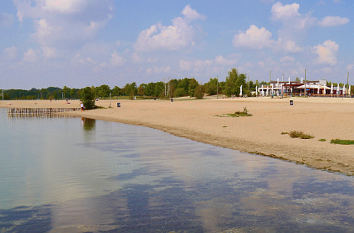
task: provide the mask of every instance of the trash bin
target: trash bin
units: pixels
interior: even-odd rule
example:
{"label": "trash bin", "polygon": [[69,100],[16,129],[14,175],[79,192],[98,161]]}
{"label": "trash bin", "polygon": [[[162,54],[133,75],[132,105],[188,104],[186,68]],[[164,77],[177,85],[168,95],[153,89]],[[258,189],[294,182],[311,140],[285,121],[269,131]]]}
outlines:
{"label": "trash bin", "polygon": [[173,102],[173,98],[171,98],[171,102]]}
{"label": "trash bin", "polygon": [[117,107],[120,107],[120,103],[117,103]]}
{"label": "trash bin", "polygon": [[290,100],[290,105],[293,105],[293,100]]}

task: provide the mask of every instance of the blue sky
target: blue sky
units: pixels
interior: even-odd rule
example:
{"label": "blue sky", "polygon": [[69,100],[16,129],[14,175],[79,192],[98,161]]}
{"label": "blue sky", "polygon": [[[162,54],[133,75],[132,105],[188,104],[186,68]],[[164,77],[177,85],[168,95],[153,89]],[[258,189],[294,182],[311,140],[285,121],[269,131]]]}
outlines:
{"label": "blue sky", "polygon": [[284,77],[302,77],[306,68],[309,79],[325,79],[333,81],[345,82],[348,70],[354,78],[354,21],[353,17],[354,1],[342,0],[283,1],[261,0],[240,1],[232,0],[207,1],[203,0],[151,0],[147,1],[137,0],[124,1],[112,0],[5,0],[0,2],[0,88],[24,88],[58,86],[82,87],[106,83],[112,86],[134,81],[138,83],[154,81],[166,81],[171,78],[194,77],[203,83],[214,77],[224,79],[230,69],[236,67],[241,73],[246,73],[251,80],[269,80],[269,72],[272,71],[272,79]]}

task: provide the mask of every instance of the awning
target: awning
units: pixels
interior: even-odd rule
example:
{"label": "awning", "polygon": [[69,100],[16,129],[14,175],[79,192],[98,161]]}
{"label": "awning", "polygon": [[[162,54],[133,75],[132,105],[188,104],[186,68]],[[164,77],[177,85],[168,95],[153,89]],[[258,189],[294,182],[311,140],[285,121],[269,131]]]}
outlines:
{"label": "awning", "polygon": [[330,88],[326,86],[311,84],[307,84],[309,85],[304,85],[297,87],[294,88],[298,89],[302,89],[306,88],[307,90],[307,88],[312,89],[319,89],[317,88],[322,89],[324,89],[329,90]]}

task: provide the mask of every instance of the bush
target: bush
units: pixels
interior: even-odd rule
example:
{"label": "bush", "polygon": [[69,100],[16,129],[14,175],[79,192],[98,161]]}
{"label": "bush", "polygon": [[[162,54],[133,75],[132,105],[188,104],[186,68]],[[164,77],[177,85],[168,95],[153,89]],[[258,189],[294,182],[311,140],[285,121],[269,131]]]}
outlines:
{"label": "bush", "polygon": [[336,139],[332,139],[331,142],[331,144],[335,144],[348,145],[352,145],[354,144],[354,140],[348,140]]}
{"label": "bush", "polygon": [[235,117],[241,117],[248,116],[252,116],[252,114],[249,114],[247,109],[245,106],[242,112],[240,111],[236,111],[235,113],[231,114],[227,114],[228,116]]}
{"label": "bush", "polygon": [[319,141],[324,142],[327,140],[325,139],[319,139]]}
{"label": "bush", "polygon": [[95,98],[94,93],[92,89],[93,88],[87,87],[81,91],[81,100],[86,110],[87,109],[94,109],[96,107],[95,104]]}
{"label": "bush", "polygon": [[301,131],[294,131],[296,130],[292,131],[289,134],[289,136],[292,138],[311,139],[314,138],[314,137],[308,134],[306,134]]}
{"label": "bush", "polygon": [[201,87],[200,85],[196,87],[195,92],[194,94],[197,99],[202,99],[204,96],[204,92],[202,86]]}
{"label": "bush", "polygon": [[185,92],[184,88],[177,88],[174,93],[174,96],[177,97],[181,97],[186,95]]}

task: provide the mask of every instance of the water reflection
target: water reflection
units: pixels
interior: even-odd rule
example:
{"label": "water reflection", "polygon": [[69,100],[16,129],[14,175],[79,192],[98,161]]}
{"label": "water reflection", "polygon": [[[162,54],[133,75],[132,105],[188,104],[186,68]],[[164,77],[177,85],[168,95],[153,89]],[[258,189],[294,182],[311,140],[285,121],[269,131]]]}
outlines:
{"label": "water reflection", "polygon": [[86,118],[82,117],[81,120],[83,127],[84,130],[87,131],[91,131],[95,129],[96,124],[96,120],[94,119]]}
{"label": "water reflection", "polygon": [[[350,232],[354,227],[354,178],[312,169],[291,163],[216,147],[176,137],[151,129],[99,121],[88,131],[80,129],[80,119],[59,119],[48,124],[40,119],[33,129],[36,132],[41,129],[41,137],[46,138],[55,130],[58,136],[65,135],[59,139],[46,141],[47,150],[32,148],[33,140],[29,144],[23,143],[23,151],[30,151],[25,155],[30,157],[31,165],[36,170],[29,170],[21,177],[26,180],[27,202],[25,206],[20,207],[23,198],[12,194],[24,191],[17,188],[11,190],[11,185],[19,181],[8,167],[15,167],[23,161],[23,153],[16,153],[9,147],[5,148],[11,157],[1,160],[4,154],[0,155],[0,190],[10,190],[6,196],[0,192],[0,232],[50,231],[55,232],[248,232]],[[1,207],[5,200],[11,200],[12,205],[5,208]],[[90,135],[94,131],[96,136],[87,141],[86,135]],[[23,134],[34,134],[29,127]],[[0,128],[5,129],[0,117]],[[0,139],[6,142],[6,138],[0,135]],[[30,192],[30,190],[42,190],[39,192]],[[16,163],[9,163],[13,159]]]}

